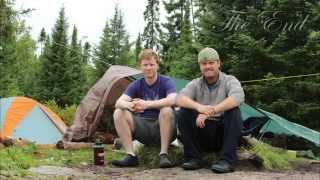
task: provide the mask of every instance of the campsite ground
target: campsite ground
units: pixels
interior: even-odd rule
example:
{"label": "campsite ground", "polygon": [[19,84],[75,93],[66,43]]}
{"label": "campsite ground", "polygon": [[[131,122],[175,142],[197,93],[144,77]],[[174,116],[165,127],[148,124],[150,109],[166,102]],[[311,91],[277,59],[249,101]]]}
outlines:
{"label": "campsite ground", "polygon": [[320,180],[320,164],[314,164],[309,166],[304,165],[296,168],[295,170],[281,171],[264,171],[253,168],[249,166],[241,166],[234,173],[222,174],[214,174],[208,169],[202,169],[195,171],[185,171],[178,167],[169,169],[152,169],[130,168],[118,168],[107,166],[102,167],[94,166],[81,166],[69,168],[65,167],[44,166],[30,169],[34,174],[29,178],[44,179],[78,179],[76,180],[85,179],[105,179],[128,180],[126,179],[135,180],[165,180],[169,179],[174,180],[192,180],[217,179],[232,180],[236,179],[241,180],[257,180],[255,179],[264,180],[270,179],[293,180]]}
{"label": "campsite ground", "polygon": [[[150,148],[141,148],[139,152],[144,155],[139,156],[141,161],[141,167],[137,168],[117,168],[110,165],[110,161],[123,157],[123,151],[113,150],[111,146],[105,146],[105,156],[106,166],[93,166],[92,149],[62,150],[50,147],[36,146],[32,143],[21,147],[15,146],[0,148],[0,179],[51,179],[55,180],[66,179],[86,179],[114,179],[119,180],[123,179],[136,180],[187,180],[220,179],[231,180],[235,179],[262,180],[266,179],[305,180],[320,180],[320,161],[295,158],[289,161],[286,151],[276,149],[269,147],[265,150],[262,149],[264,154],[265,162],[272,157],[272,170],[268,170],[264,167],[258,168],[252,164],[252,161],[244,160],[240,161],[236,172],[227,174],[214,174],[207,168],[202,169],[195,171],[185,171],[178,167],[167,169],[163,169],[155,168],[158,164],[155,157],[157,157],[158,151]],[[171,153],[169,154],[179,156],[179,153]],[[286,162],[290,162],[290,166],[285,166]],[[266,151],[272,152],[269,155]],[[180,152],[178,148],[176,152]]]}

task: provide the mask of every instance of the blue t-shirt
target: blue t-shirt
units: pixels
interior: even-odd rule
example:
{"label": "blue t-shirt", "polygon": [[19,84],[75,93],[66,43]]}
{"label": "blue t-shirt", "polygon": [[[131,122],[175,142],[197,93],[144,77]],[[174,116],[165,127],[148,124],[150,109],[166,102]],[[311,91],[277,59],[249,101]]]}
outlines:
{"label": "blue t-shirt", "polygon": [[[176,88],[174,83],[172,79],[166,76],[160,75],[158,73],[158,76],[156,82],[150,86],[147,84],[144,78],[141,78],[129,84],[129,85],[124,93],[125,94],[132,98],[139,98],[145,100],[159,100],[163,98],[166,98],[170,93],[174,93],[176,92]],[[143,117],[158,118],[160,110],[158,109],[147,109],[142,113],[138,113],[136,114]]]}

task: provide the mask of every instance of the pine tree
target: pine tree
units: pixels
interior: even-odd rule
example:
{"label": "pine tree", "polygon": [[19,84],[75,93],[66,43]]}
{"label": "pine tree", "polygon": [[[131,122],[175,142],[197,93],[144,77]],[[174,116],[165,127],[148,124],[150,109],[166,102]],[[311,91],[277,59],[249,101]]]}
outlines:
{"label": "pine tree", "polygon": [[59,106],[63,106],[67,104],[72,104],[71,98],[67,96],[69,91],[70,91],[70,87],[72,79],[67,72],[70,67],[69,59],[69,55],[67,35],[68,25],[66,20],[64,8],[61,8],[58,18],[53,29],[51,42],[50,43],[50,50],[46,52],[42,66],[40,78],[41,89],[42,93],[40,93],[40,98],[43,100],[56,100]]}
{"label": "pine tree", "polygon": [[66,73],[68,77],[69,75],[70,80],[68,96],[68,100],[73,104],[75,104],[79,103],[83,95],[84,85],[84,84],[86,80],[84,74],[84,67],[85,65],[83,60],[81,46],[78,41],[77,34],[77,30],[76,26],[74,26],[72,36],[71,44],[69,53],[68,68],[67,72]]}
{"label": "pine tree", "polygon": [[86,80],[84,84],[83,92],[87,92],[89,88],[91,88],[95,82],[96,80],[95,71],[96,73],[95,69],[92,64],[93,57],[91,54],[92,50],[91,46],[89,42],[85,42],[84,46],[83,47],[83,51],[82,49],[83,55],[82,54],[83,59],[84,69],[83,68],[84,74],[85,80]]}
{"label": "pine tree", "polygon": [[179,77],[183,77],[189,79],[195,78],[195,77],[199,76],[199,68],[197,63],[193,63],[198,60],[197,59],[197,53],[198,49],[193,41],[193,37],[191,24],[190,7],[190,1],[188,0],[183,0],[182,2],[181,0],[182,10],[182,17],[181,30],[179,42],[179,46],[177,48],[176,59],[172,60],[173,66],[175,68],[171,68],[171,72],[170,73],[174,75]]}
{"label": "pine tree", "polygon": [[90,62],[91,54],[90,55],[91,51],[91,46],[89,42],[85,42],[84,46],[83,47],[83,62],[84,64],[88,64]]}
{"label": "pine tree", "polygon": [[128,64],[127,60],[130,49],[131,44],[129,42],[129,37],[125,29],[125,28],[123,20],[123,15],[120,9],[116,5],[114,15],[110,22],[111,28],[111,38],[110,36],[112,53],[111,55],[112,59],[112,63],[110,64],[115,64],[124,65]]}
{"label": "pine tree", "polygon": [[30,12],[30,9],[14,10],[14,1],[8,0],[0,0],[0,97],[17,96],[30,95],[32,79],[34,75],[36,63],[35,54],[35,43],[32,39],[27,28],[24,23],[24,21],[21,21],[19,17],[21,17]]}
{"label": "pine tree", "polygon": [[141,36],[139,32],[136,42],[135,52],[136,62],[138,62],[139,58],[139,53],[141,52],[142,48]]}
{"label": "pine tree", "polygon": [[44,28],[42,28],[40,33],[38,41],[40,42],[44,42],[46,39],[46,35],[47,37],[46,32]]}
{"label": "pine tree", "polygon": [[16,50],[15,48],[16,44],[16,13],[13,9],[13,4],[9,1],[4,0],[0,0],[0,78],[0,97],[4,97],[14,95],[18,92],[20,92],[17,82],[16,78],[16,71],[15,67],[17,63],[15,56]]}
{"label": "pine tree", "polygon": [[114,64],[113,60],[112,62],[111,53],[112,49],[111,48],[111,39],[110,41],[111,35],[111,30],[107,21],[104,28],[102,36],[101,36],[99,44],[97,48],[94,52],[95,53],[95,57],[93,60],[96,70],[96,79],[98,79],[102,77],[105,72],[109,67],[112,64]]}
{"label": "pine tree", "polygon": [[[37,77],[35,75],[38,70],[39,61],[38,60],[35,55],[36,51],[36,43],[32,38],[28,31],[24,30],[25,31],[20,31],[20,33],[16,41],[16,44],[15,49],[16,53],[15,57],[17,62],[17,66],[15,67],[16,71],[17,80],[20,91],[21,89],[21,94],[19,95],[32,96],[35,87],[34,85],[34,81]],[[23,27],[23,24],[19,25]]]}
{"label": "pine tree", "polygon": [[162,66],[163,67],[162,72],[175,76],[187,78],[191,78],[196,76],[198,71],[199,71],[197,65],[193,63],[196,58],[197,50],[194,44],[191,23],[191,17],[190,12],[191,6],[189,0],[181,0],[177,1],[171,0],[168,2],[164,2],[165,8],[168,14],[167,18],[167,22],[163,25],[165,29],[164,37],[162,43],[163,48],[161,52],[162,58],[163,59]]}
{"label": "pine tree", "polygon": [[171,69],[173,61],[177,59],[177,55],[178,51],[177,50],[181,36],[182,26],[182,5],[180,1],[176,2],[175,0],[171,0],[168,2],[163,1],[164,6],[166,11],[168,15],[166,18],[167,22],[163,24],[164,29],[162,38],[161,43],[162,48],[161,53],[161,60],[162,58],[161,67],[161,73],[172,73],[174,70]]}
{"label": "pine tree", "polygon": [[46,32],[44,28],[42,28],[39,36],[38,41],[40,43],[40,47],[41,53],[42,53],[45,40],[46,40],[46,35],[47,37]]}
{"label": "pine tree", "polygon": [[125,29],[122,13],[118,7],[116,6],[114,15],[110,22],[106,22],[105,28],[104,28],[102,36],[97,49],[95,52],[96,59],[94,60],[96,69],[96,76],[98,80],[101,77],[109,67],[111,65],[116,65],[114,64],[123,65],[131,64],[128,62],[129,53],[131,45],[129,42],[129,37]]}
{"label": "pine tree", "polygon": [[143,36],[144,48],[149,48],[153,49],[157,51],[160,50],[160,38],[161,34],[160,19],[159,0],[148,0],[146,8],[144,12],[144,19],[146,23],[146,25],[144,29]]}

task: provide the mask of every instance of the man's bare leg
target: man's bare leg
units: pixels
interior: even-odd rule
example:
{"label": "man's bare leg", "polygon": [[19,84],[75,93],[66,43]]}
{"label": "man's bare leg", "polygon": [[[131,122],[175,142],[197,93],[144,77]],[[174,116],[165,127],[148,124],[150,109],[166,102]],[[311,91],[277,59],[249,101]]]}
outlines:
{"label": "man's bare leg", "polygon": [[168,154],[168,148],[172,138],[173,134],[173,129],[175,124],[174,120],[174,116],[173,111],[171,107],[165,107],[160,109],[159,120],[160,129],[161,143],[161,147],[160,154]]}
{"label": "man's bare leg", "polygon": [[114,112],[114,122],[117,133],[125,149],[125,150],[128,154],[135,155],[133,150],[132,135],[134,128],[133,118],[131,114],[132,113],[127,110],[117,109]]}

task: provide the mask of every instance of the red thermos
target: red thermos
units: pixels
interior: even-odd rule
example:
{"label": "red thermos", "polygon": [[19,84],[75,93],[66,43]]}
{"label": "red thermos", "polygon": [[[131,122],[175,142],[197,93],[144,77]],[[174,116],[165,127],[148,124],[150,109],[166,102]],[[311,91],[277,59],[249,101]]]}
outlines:
{"label": "red thermos", "polygon": [[94,165],[103,166],[104,164],[104,146],[100,139],[97,139],[93,145]]}

